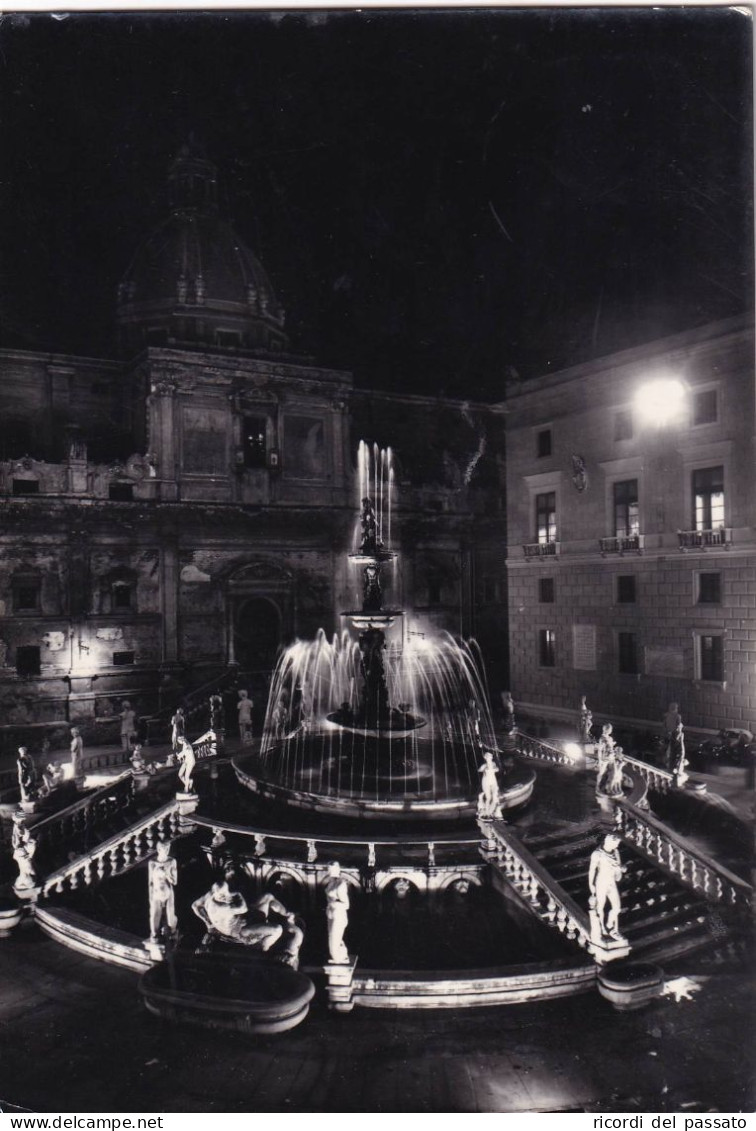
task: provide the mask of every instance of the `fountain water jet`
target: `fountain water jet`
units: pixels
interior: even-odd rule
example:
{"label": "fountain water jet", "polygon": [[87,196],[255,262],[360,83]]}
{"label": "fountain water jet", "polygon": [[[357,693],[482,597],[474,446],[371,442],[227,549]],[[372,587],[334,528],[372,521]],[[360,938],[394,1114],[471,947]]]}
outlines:
{"label": "fountain water jet", "polygon": [[238,779],[251,788],[300,806],[363,816],[397,815],[468,816],[474,813],[479,787],[479,766],[483,749],[497,750],[482,661],[474,642],[467,644],[444,632],[432,635],[416,632],[402,644],[402,609],[384,607],[382,569],[398,557],[390,543],[394,489],[392,451],[361,443],[358,455],[359,522],[357,547],[348,558],[362,569],[362,607],[342,614],[350,627],[330,640],[321,629],[313,641],[296,641],[280,656],[272,682],[260,751],[250,772],[247,758],[237,765]]}

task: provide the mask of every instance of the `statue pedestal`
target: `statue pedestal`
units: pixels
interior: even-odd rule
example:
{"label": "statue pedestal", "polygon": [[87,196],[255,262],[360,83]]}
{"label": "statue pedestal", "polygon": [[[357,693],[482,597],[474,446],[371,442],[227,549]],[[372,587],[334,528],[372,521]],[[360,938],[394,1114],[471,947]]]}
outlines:
{"label": "statue pedestal", "polygon": [[605,936],[592,936],[588,948],[598,965],[603,965],[614,960],[627,957],[630,953],[630,945],[627,940],[622,937],[616,938]]}
{"label": "statue pedestal", "polygon": [[179,828],[180,832],[188,832],[194,827],[191,818],[191,814],[196,810],[199,803],[199,798],[197,794],[178,791],[175,795],[178,809],[179,819]]}
{"label": "statue pedestal", "polygon": [[143,941],[143,945],[149,956],[154,963],[158,963],[164,960],[165,954],[165,949],[163,945],[155,939],[150,938]]}
{"label": "statue pedestal", "polygon": [[13,891],[17,898],[28,903],[36,903],[41,891],[41,886],[25,887],[17,887],[14,883]]}
{"label": "statue pedestal", "polygon": [[338,1012],[349,1012],[354,1008],[353,993],[353,979],[358,957],[350,955],[347,963],[337,963],[329,961],[323,968],[326,978],[326,986],[328,997],[329,1009]]}

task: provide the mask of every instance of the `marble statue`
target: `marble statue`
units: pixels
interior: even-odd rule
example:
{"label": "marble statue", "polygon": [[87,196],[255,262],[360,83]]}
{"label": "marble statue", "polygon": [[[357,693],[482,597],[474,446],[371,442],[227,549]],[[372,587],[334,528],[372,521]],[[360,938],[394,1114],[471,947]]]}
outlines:
{"label": "marble statue", "polygon": [[619,850],[620,838],[615,834],[607,834],[604,838],[602,845],[597,847],[591,855],[589,867],[589,907],[601,938],[621,939],[618,922],[621,906],[619,882],[625,870],[620,861]]}
{"label": "marble statue", "polygon": [[12,846],[12,854],[20,873],[14,884],[14,888],[18,891],[28,891],[37,887],[37,878],[34,868],[33,859],[36,849],[36,842],[25,825],[23,815],[19,813],[13,813]]}
{"label": "marble statue", "polygon": [[607,764],[607,768],[604,780],[603,792],[609,797],[619,797],[623,795],[623,770],[624,764],[622,747],[615,745]]}
{"label": "marble statue", "polygon": [[672,740],[677,730],[678,726],[682,726],[683,721],[679,710],[679,706],[677,702],[671,702],[663,717],[665,749],[665,760],[668,769],[673,770],[673,759]]}
{"label": "marble statue", "polygon": [[193,779],[192,775],[196,765],[196,758],[192,744],[184,738],[181,737],[177,754],[180,764],[178,772],[178,776],[185,793],[189,794],[193,793]]}
{"label": "marble statue", "polygon": [[478,801],[478,816],[483,818],[496,819],[501,819],[500,795],[497,775],[498,771],[491,751],[485,750],[484,755],[484,761],[478,771],[481,775],[481,791]]}
{"label": "marble statue", "polygon": [[149,862],[148,871],[150,938],[151,942],[157,942],[162,930],[171,937],[175,934],[177,927],[177,920],[175,908],[175,888],[177,881],[177,862],[171,855],[171,842],[162,840],[157,843],[157,857]]}
{"label": "marble statue", "polygon": [[[303,932],[297,924],[295,915],[291,913],[271,894],[264,894],[249,907],[240,892],[232,890],[233,873],[228,871],[222,881],[216,882],[208,892],[192,903],[192,909],[205,925],[210,939],[214,936],[255,949],[267,952],[280,941],[285,944],[279,960],[297,970],[300,950],[304,936]],[[284,922],[276,922],[269,919],[271,913]]]}
{"label": "marble statue", "polygon": [[602,728],[602,733],[598,743],[597,752],[597,770],[596,793],[607,795],[608,791],[607,787],[614,770],[614,762],[615,742],[612,736],[613,728],[611,723],[605,723]]}
{"label": "marble statue", "polygon": [[223,734],[225,727],[225,723],[223,701],[222,696],[218,694],[210,695],[209,705],[210,717],[210,724],[209,729],[213,731],[217,734]]}
{"label": "marble statue", "polygon": [[335,963],[345,963],[349,961],[349,955],[344,940],[344,934],[348,924],[348,915],[350,903],[348,885],[338,862],[334,862],[329,865],[328,876],[325,886],[329,960]]}
{"label": "marble statue", "polygon": [[244,744],[251,742],[253,737],[252,726],[253,701],[249,696],[247,690],[239,690],[239,701],[237,706],[239,725],[239,731],[241,740]]}
{"label": "marble statue", "polygon": [[686,768],[688,764],[685,751],[684,730],[682,720],[676,726],[670,738],[669,749],[669,765],[677,786],[682,786],[688,779]]}
{"label": "marble statue", "polygon": [[374,505],[372,500],[368,497],[362,498],[362,509],[360,518],[362,534],[362,538],[360,547],[360,551],[365,554],[373,554],[378,550],[377,524]]}
{"label": "marble statue", "polygon": [[43,773],[43,784],[42,791],[45,796],[49,796],[63,781],[63,771],[61,767],[55,763],[49,762]]}
{"label": "marble statue", "polygon": [[17,760],[17,771],[21,802],[29,804],[33,803],[39,792],[36,766],[26,746],[19,746]]}
{"label": "marble statue", "polygon": [[578,728],[580,742],[584,744],[592,742],[591,730],[593,723],[593,718],[592,713],[587,705],[586,696],[581,696],[580,704]]}
{"label": "marble statue", "polygon": [[121,720],[120,735],[122,750],[127,751],[131,750],[135,740],[137,731],[136,722],[136,713],[131,706],[129,700],[123,700],[121,705],[122,709],[119,715]]}
{"label": "marble statue", "polygon": [[148,772],[148,766],[143,757],[141,744],[135,744],[130,760],[134,773],[143,773]]}
{"label": "marble statue", "polygon": [[82,770],[83,750],[83,742],[79,728],[73,727],[70,732],[72,737],[70,745],[70,749],[72,769],[72,776],[74,780],[79,781],[83,776]]}
{"label": "marble statue", "polygon": [[181,740],[185,735],[185,720],[183,708],[179,706],[176,709],[171,719],[172,734],[171,737],[171,744],[174,751],[178,751]]}
{"label": "marble statue", "polygon": [[504,729],[506,733],[511,734],[514,730],[516,725],[515,714],[515,706],[511,692],[507,691],[503,691],[501,695],[504,717]]}

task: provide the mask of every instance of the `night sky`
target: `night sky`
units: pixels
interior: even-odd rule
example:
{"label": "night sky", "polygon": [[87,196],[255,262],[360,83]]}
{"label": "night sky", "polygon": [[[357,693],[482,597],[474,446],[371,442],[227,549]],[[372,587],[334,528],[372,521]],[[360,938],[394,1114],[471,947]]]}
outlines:
{"label": "night sky", "polygon": [[220,169],[222,208],[264,264],[286,309],[293,346],[324,364],[352,369],[359,385],[497,399],[513,370],[524,377],[751,308],[751,23],[728,9],[614,9],[179,14],[19,15],[4,17],[0,26],[1,304],[4,346],[113,355],[115,288],[141,239],[165,213],[165,174],[180,144],[192,130]]}

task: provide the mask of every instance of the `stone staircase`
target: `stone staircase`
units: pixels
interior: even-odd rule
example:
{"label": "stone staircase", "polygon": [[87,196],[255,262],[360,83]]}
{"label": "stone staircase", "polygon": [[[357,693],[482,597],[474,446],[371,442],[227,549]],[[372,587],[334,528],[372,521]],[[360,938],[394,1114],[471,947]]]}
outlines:
{"label": "stone staircase", "polygon": [[[631,846],[624,842],[619,851],[626,871],[621,884],[622,911],[620,917],[620,930],[630,943],[634,960],[668,962],[682,955],[709,948],[714,949],[726,943],[730,930],[720,910],[635,851]],[[578,906],[588,911],[588,876],[590,855],[608,829],[597,822],[574,827],[524,835],[523,844]]]}

